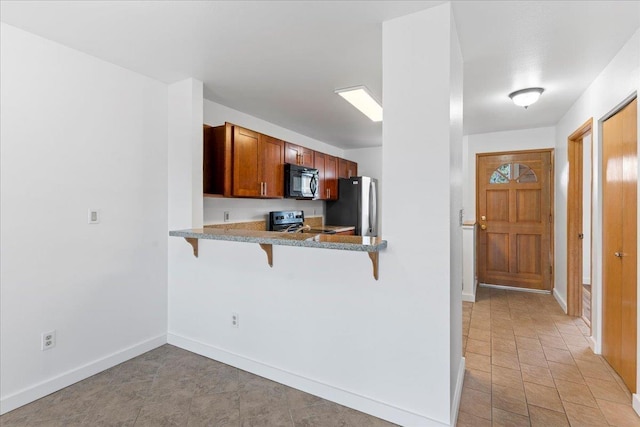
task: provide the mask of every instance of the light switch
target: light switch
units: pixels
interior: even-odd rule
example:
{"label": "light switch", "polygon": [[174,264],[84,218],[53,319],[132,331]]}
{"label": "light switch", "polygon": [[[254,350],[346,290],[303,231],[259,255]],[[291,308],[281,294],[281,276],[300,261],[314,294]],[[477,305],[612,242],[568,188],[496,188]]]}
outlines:
{"label": "light switch", "polygon": [[89,209],[88,212],[88,223],[91,224],[98,224],[100,221],[100,217],[99,210],[95,209]]}

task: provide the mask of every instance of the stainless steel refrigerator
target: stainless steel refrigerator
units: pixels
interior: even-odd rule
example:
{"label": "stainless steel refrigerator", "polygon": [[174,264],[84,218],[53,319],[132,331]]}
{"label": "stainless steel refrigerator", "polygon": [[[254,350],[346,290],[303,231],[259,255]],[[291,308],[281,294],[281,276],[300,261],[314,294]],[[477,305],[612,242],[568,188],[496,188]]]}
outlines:
{"label": "stainless steel refrigerator", "polygon": [[355,234],[365,236],[377,236],[377,180],[370,177],[358,176],[360,177],[343,178],[339,179],[338,201],[327,201],[325,209],[325,224],[330,225],[355,226]]}

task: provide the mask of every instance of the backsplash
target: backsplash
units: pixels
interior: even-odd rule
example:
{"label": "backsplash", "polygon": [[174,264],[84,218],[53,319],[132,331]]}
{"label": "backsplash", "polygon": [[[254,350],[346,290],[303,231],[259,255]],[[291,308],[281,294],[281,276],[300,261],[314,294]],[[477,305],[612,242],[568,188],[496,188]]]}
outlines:
{"label": "backsplash", "polygon": [[266,221],[269,211],[290,210],[303,210],[305,217],[324,216],[324,203],[321,201],[299,200],[293,199],[258,199],[224,198],[204,198],[204,225],[225,223],[224,218],[224,213],[229,212],[229,222],[234,223],[238,222],[261,221]]}

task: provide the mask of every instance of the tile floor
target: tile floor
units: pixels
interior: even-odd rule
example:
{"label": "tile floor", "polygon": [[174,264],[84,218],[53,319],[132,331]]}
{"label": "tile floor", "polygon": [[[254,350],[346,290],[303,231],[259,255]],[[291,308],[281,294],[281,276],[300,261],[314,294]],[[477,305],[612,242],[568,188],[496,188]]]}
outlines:
{"label": "tile floor", "polygon": [[479,287],[476,303],[463,303],[463,345],[466,361],[466,370],[457,427],[510,426],[554,427],[559,426],[640,426],[640,419],[631,406],[631,395],[622,381],[602,357],[594,354],[589,347],[586,337],[590,332],[582,319],[565,315],[553,296]]}
{"label": "tile floor", "polygon": [[387,422],[232,367],[166,344],[161,347],[6,414],[0,417],[0,426],[42,426],[46,427],[99,426],[314,426],[394,426]]}
{"label": "tile floor", "polygon": [[[466,360],[466,370],[458,420],[458,427],[507,426],[640,426],[640,419],[630,406],[631,396],[622,381],[601,357],[593,354],[585,337],[588,331],[583,321],[564,314],[552,296],[547,295],[479,288],[477,303],[463,303],[463,344]],[[166,426],[349,426],[360,427],[393,426],[387,422],[172,346],[166,345],[13,411],[0,417],[0,426]]]}

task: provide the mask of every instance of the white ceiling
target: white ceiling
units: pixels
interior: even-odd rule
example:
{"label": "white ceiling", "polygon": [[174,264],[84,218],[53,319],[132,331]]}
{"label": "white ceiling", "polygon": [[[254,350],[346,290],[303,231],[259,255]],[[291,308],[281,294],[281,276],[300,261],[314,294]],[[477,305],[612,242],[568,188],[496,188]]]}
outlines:
{"label": "white ceiling", "polygon": [[[440,1],[144,1],[4,1],[0,1],[0,18],[7,23],[167,83],[193,77],[204,81],[206,98],[331,144],[347,149],[380,145],[382,124],[372,122],[333,93],[334,89],[364,84],[381,100],[382,96],[381,22],[444,3]],[[464,59],[464,117],[466,134],[554,125],[640,25],[640,1],[530,1],[466,1],[452,3]],[[547,88],[541,100],[527,110],[514,106],[507,97],[508,92],[528,86],[541,86]]]}

